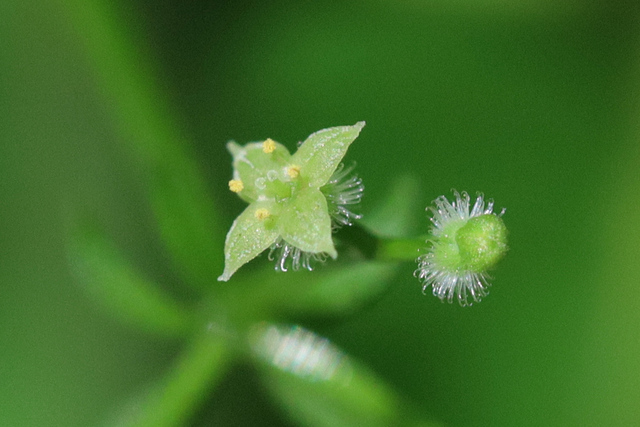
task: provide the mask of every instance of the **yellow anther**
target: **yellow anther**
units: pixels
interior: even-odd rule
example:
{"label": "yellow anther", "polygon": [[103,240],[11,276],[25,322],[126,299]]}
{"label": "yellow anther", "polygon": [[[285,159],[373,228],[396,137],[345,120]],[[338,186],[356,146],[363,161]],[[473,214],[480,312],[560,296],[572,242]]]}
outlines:
{"label": "yellow anther", "polygon": [[255,218],[259,220],[263,220],[267,218],[271,215],[269,211],[267,209],[263,208],[260,208],[256,210],[254,214]]}
{"label": "yellow anther", "polygon": [[270,137],[263,142],[263,152],[267,153],[268,154],[273,152],[276,148],[276,143]]}
{"label": "yellow anther", "polygon": [[241,192],[244,188],[243,182],[240,180],[230,180],[228,184],[229,184],[229,188],[231,192],[237,193]]}
{"label": "yellow anther", "polygon": [[300,173],[300,166],[294,165],[291,166],[287,168],[287,172],[288,176],[292,179],[294,179],[298,177]]}

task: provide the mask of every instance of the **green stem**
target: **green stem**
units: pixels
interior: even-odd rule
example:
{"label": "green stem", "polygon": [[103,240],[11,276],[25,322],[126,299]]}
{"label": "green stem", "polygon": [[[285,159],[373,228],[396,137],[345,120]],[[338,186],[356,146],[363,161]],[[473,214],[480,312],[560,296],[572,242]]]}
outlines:
{"label": "green stem", "polygon": [[226,371],[231,359],[226,343],[218,337],[207,334],[202,334],[189,346],[179,358],[174,366],[157,386],[152,391],[132,425],[138,427],[166,427],[186,425],[189,419],[211,390],[215,388],[216,383],[221,379]]}
{"label": "green stem", "polygon": [[413,261],[420,256],[422,251],[427,247],[426,241],[426,237],[419,237],[421,238],[401,239],[379,238],[378,243],[377,250],[375,254],[375,259],[386,261]]}

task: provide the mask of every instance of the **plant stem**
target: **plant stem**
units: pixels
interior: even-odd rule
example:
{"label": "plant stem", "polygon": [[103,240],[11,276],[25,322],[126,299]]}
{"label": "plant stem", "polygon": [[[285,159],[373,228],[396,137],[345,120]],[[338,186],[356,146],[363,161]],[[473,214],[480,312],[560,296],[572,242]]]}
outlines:
{"label": "plant stem", "polygon": [[426,247],[426,237],[419,237],[421,238],[401,239],[378,238],[378,243],[377,250],[375,254],[375,259],[386,261],[413,261],[420,256],[420,252]]}

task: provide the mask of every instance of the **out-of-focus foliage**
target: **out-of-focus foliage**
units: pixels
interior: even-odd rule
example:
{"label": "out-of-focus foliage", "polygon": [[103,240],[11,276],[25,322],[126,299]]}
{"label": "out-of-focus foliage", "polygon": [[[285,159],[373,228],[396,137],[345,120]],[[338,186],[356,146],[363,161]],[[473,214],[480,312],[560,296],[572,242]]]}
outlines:
{"label": "out-of-focus foliage", "polygon": [[[112,19],[122,30],[124,46],[149,55],[142,69],[132,68],[150,79],[162,105],[145,98],[141,108],[112,100],[114,88],[133,87],[146,94],[148,81],[109,81],[109,51],[93,53],[104,56],[107,66],[90,61],[90,46],[78,35],[76,7],[84,2],[38,2],[33,0],[0,2],[0,425],[96,425],[150,387],[180,387],[179,365],[201,373],[200,356],[212,354],[226,367],[227,354],[215,342],[165,342],[120,322],[86,295],[71,274],[66,251],[69,208],[87,210],[114,240],[108,251],[130,278],[160,285],[162,293],[198,311],[195,318],[210,319],[214,333],[227,317],[224,307],[242,306],[244,315],[295,318],[301,311],[311,314],[304,323],[410,402],[420,414],[448,425],[635,425],[639,421],[638,8],[634,2],[114,2]],[[224,144],[230,139],[296,141],[314,130],[361,119],[368,121],[350,156],[367,186],[363,203],[366,225],[376,226],[396,176],[405,175],[416,183],[409,197],[422,208],[451,189],[484,191],[509,209],[504,221],[510,230],[510,252],[496,272],[491,293],[482,303],[467,310],[424,296],[408,262],[395,273],[384,264],[358,264],[365,261],[355,248],[338,249],[343,259],[312,274],[288,275],[283,280],[261,258],[241,272],[237,283],[220,284],[223,233],[244,206],[225,190],[232,168]],[[217,390],[194,389],[192,395],[204,399],[193,424],[280,425],[319,414],[310,410],[304,387],[283,372],[240,371],[225,381],[207,372]],[[343,296],[355,305],[345,311],[327,290],[339,286],[341,273],[383,279],[385,287],[355,286]],[[393,234],[418,235],[427,232],[426,213],[422,222],[389,220],[387,228],[376,228]],[[257,374],[265,380],[276,401],[298,410],[279,413],[256,386]],[[306,306],[316,291],[324,310],[341,315],[329,322]],[[279,293],[289,290],[292,304],[272,312]],[[144,157],[133,141],[156,147],[155,155]],[[151,395],[149,403],[166,409],[165,399],[176,395]],[[130,312],[139,323],[148,320],[144,309]],[[193,359],[183,359],[182,348],[194,348]],[[274,295],[254,286],[273,284]],[[144,276],[133,275],[125,269],[134,265]],[[214,295],[199,306],[199,295]],[[162,151],[167,147],[182,147],[179,152]]]}
{"label": "out-of-focus foliage", "polygon": [[107,239],[97,231],[88,226],[79,225],[70,235],[70,264],[80,283],[85,286],[88,294],[93,296],[98,304],[104,304],[107,311],[120,316],[133,327],[168,336],[178,336],[185,333],[189,326],[189,314],[186,309],[181,307],[158,289],[129,263]]}

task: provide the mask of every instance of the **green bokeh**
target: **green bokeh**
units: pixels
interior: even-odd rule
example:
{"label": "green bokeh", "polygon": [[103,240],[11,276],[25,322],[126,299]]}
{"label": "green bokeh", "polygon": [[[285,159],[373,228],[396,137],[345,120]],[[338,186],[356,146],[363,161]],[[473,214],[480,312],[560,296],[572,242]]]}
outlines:
{"label": "green bokeh", "polygon": [[[635,289],[640,281],[640,205],[638,101],[638,9],[631,3],[526,1],[517,7],[490,0],[482,2],[353,1],[335,2],[135,2],[122,7],[122,27],[134,33],[134,41],[156,61],[159,82],[192,145],[225,230],[245,205],[226,190],[232,163],[224,144],[232,138],[241,143],[272,137],[294,150],[295,143],[320,128],[368,121],[346,158],[355,162],[367,188],[362,209],[365,216],[383,201],[399,176],[409,175],[417,179],[421,207],[451,190],[482,191],[506,209],[510,251],[497,269],[491,294],[479,305],[463,309],[422,294],[410,263],[403,266],[380,301],[338,322],[309,324],[387,381],[429,417],[449,425],[632,425],[640,423],[640,296]],[[86,426],[96,424],[158,377],[176,354],[177,344],[149,337],[122,325],[84,293],[70,272],[65,252],[67,208],[78,205],[94,214],[136,264],[184,300],[193,297],[171,269],[155,234],[145,188],[146,174],[129,155],[115,120],[72,24],[66,2],[8,1],[0,9],[0,96],[0,244],[0,425]],[[262,396],[250,371],[222,383],[202,410],[197,424],[282,425],[284,417]],[[421,235],[429,225],[424,212],[418,211],[410,222]]]}

